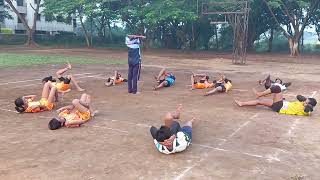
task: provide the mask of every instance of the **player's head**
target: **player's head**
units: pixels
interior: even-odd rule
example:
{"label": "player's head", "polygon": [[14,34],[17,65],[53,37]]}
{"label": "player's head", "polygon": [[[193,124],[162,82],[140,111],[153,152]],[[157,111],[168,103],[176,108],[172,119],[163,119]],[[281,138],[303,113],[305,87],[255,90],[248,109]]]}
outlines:
{"label": "player's head", "polygon": [[156,136],[156,140],[159,142],[163,142],[171,137],[171,133],[170,128],[169,128],[165,126],[161,126],[159,130],[157,132]]}
{"label": "player's head", "polygon": [[209,76],[205,76],[205,78],[208,82],[209,79]]}
{"label": "player's head", "polygon": [[51,81],[51,82],[55,82],[55,81],[52,76],[47,76],[49,77],[46,77],[42,79],[42,83],[45,83]]}
{"label": "player's head", "polygon": [[307,113],[308,113],[312,112],[314,108],[317,104],[317,102],[315,98],[307,98],[304,103],[305,109],[303,110]]}
{"label": "player's head", "polygon": [[25,111],[25,105],[24,98],[22,97],[20,97],[16,99],[15,102],[14,101],[16,107],[14,108],[20,113],[21,113]]}
{"label": "player's head", "polygon": [[55,130],[61,128],[63,126],[63,122],[59,121],[59,119],[55,118],[53,118],[53,119],[49,121],[48,128],[51,130]]}

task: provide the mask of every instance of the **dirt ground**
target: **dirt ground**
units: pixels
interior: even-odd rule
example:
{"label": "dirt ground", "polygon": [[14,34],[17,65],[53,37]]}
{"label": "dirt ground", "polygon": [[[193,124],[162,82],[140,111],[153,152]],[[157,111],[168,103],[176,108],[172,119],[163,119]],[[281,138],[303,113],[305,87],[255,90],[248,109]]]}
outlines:
{"label": "dirt ground", "polygon": [[[53,179],[57,180],[82,179],[86,180],[125,179],[234,179],[239,180],[246,179],[320,179],[320,112],[318,107],[311,117],[304,117],[280,115],[262,107],[237,107],[232,99],[248,100],[254,98],[251,89],[257,86],[257,81],[268,74],[293,83],[285,95],[286,99],[293,100],[296,94],[312,95],[319,100],[320,78],[320,56],[314,55],[303,56],[299,58],[290,58],[285,54],[249,54],[247,65],[231,65],[231,55],[197,52],[199,53],[185,53],[174,51],[145,51],[143,55],[143,67],[140,85],[142,93],[138,95],[127,95],[127,85],[122,85],[108,88],[104,86],[104,78],[116,69],[126,75],[127,65],[108,66],[94,65],[75,65],[71,71],[93,97],[93,104],[101,113],[80,128],[63,128],[52,132],[47,128],[48,120],[57,115],[55,111],[32,114],[17,114],[14,110],[13,102],[16,97],[31,94],[40,95],[42,87],[39,79],[55,72],[62,65],[45,65],[28,67],[2,68],[0,72],[0,116],[0,179]],[[149,130],[150,125],[161,126],[164,113],[175,109],[179,103],[183,104],[181,123],[195,117],[202,121],[193,129],[193,144],[184,152],[172,155],[162,155],[155,149]],[[226,94],[219,94],[208,97],[203,96],[204,90],[189,91],[190,76],[192,71],[208,73],[213,77],[223,73],[233,81],[234,89]],[[80,49],[41,49],[9,48],[1,48],[0,52],[43,54],[54,54],[96,58],[101,60],[109,58],[127,58],[126,50]],[[157,74],[161,67],[166,67],[177,76],[176,86],[155,92],[151,89],[154,84],[153,75]],[[65,95],[64,100],[58,103],[58,107],[68,104],[71,100],[80,96],[79,92],[73,91]]]}

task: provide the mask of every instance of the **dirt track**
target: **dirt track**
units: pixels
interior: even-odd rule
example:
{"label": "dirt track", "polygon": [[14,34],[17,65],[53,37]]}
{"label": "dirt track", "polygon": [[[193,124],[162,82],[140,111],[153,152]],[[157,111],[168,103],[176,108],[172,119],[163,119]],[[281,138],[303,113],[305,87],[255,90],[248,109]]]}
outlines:
{"label": "dirt track", "polygon": [[[36,114],[14,114],[13,100],[18,96],[32,94],[40,95],[41,87],[38,80],[14,83],[18,81],[38,79],[52,73],[61,66],[33,66],[29,68],[7,68],[0,71],[1,81],[0,112],[1,116],[0,127],[0,179],[144,179],[289,179],[293,177],[303,177],[307,179],[319,179],[320,159],[320,115],[318,107],[312,117],[302,117],[279,115],[263,107],[253,108],[240,108],[233,104],[233,99],[251,99],[253,95],[250,88],[257,86],[257,81],[270,73],[274,77],[280,76],[283,80],[294,82],[285,96],[288,99],[294,99],[295,94],[315,95],[319,102],[320,76],[319,56],[307,56],[295,59],[282,55],[250,55],[248,64],[243,66],[231,65],[230,54],[196,53],[185,54],[172,51],[148,51],[143,54],[142,94],[135,96],[126,94],[126,85],[108,88],[104,87],[102,78],[116,69],[125,74],[127,69],[126,65],[103,67],[97,65],[75,66],[71,73],[91,73],[77,76],[93,99],[94,105],[101,113],[82,127],[74,129],[63,128],[57,131],[48,131],[47,122],[55,115],[55,111]],[[175,155],[165,156],[156,151],[148,131],[150,125],[160,126],[162,116],[168,111],[172,111],[181,102],[184,106],[182,122],[194,116],[202,120],[194,130],[193,144],[187,151]],[[202,90],[190,91],[188,86],[191,71],[205,72],[215,77],[223,72],[234,82],[234,91],[204,98]],[[28,49],[3,48],[0,52],[6,51],[21,53],[46,54],[60,54],[101,59],[108,58],[126,58],[126,52],[121,50],[53,49],[32,50]],[[178,77],[174,87],[155,92],[151,90],[154,84],[153,77],[161,67],[166,67]],[[73,91],[65,96],[64,101],[57,106],[68,104],[72,99],[80,96],[79,92]]]}

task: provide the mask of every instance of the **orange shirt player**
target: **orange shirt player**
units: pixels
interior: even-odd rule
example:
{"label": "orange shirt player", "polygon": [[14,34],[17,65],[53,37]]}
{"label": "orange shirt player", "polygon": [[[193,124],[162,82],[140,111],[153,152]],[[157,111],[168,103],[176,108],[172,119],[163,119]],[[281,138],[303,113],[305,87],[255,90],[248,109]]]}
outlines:
{"label": "orange shirt player", "polygon": [[29,113],[34,113],[39,112],[52,110],[54,107],[55,106],[54,103],[56,96],[57,88],[50,83],[52,82],[47,82],[46,84],[45,82],[43,89],[41,99],[37,101],[35,100],[36,96],[37,95],[31,95],[20,97],[15,100],[15,109],[20,113],[24,113],[22,112]]}
{"label": "orange shirt player", "polygon": [[90,95],[86,94],[82,94],[80,99],[75,99],[73,100],[71,105],[63,107],[57,110],[58,114],[59,112],[58,118],[54,118],[49,122],[48,126],[50,130],[55,130],[60,128],[64,126],[69,127],[79,127],[82,125],[81,124],[85,123],[90,120],[90,118],[94,116],[97,112],[92,110],[91,102],[91,98]]}

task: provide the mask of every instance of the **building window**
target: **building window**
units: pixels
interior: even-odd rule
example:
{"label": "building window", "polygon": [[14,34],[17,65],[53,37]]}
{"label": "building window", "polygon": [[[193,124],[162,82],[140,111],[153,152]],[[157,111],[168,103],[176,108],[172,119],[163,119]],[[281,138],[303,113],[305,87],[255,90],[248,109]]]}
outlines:
{"label": "building window", "polygon": [[17,0],[17,6],[24,6],[24,0]]}
{"label": "building window", "polygon": [[[25,18],[26,14],[22,13],[19,14],[23,17],[22,18],[26,19]],[[18,18],[18,23],[22,23],[23,22],[19,19],[21,18]]]}
{"label": "building window", "polygon": [[4,0],[0,0],[0,6],[4,6]]}
{"label": "building window", "polygon": [[37,18],[36,19],[37,21],[41,21],[41,14],[37,14]]}
{"label": "building window", "polygon": [[77,24],[76,19],[72,19],[73,28],[76,28],[77,26]]}

